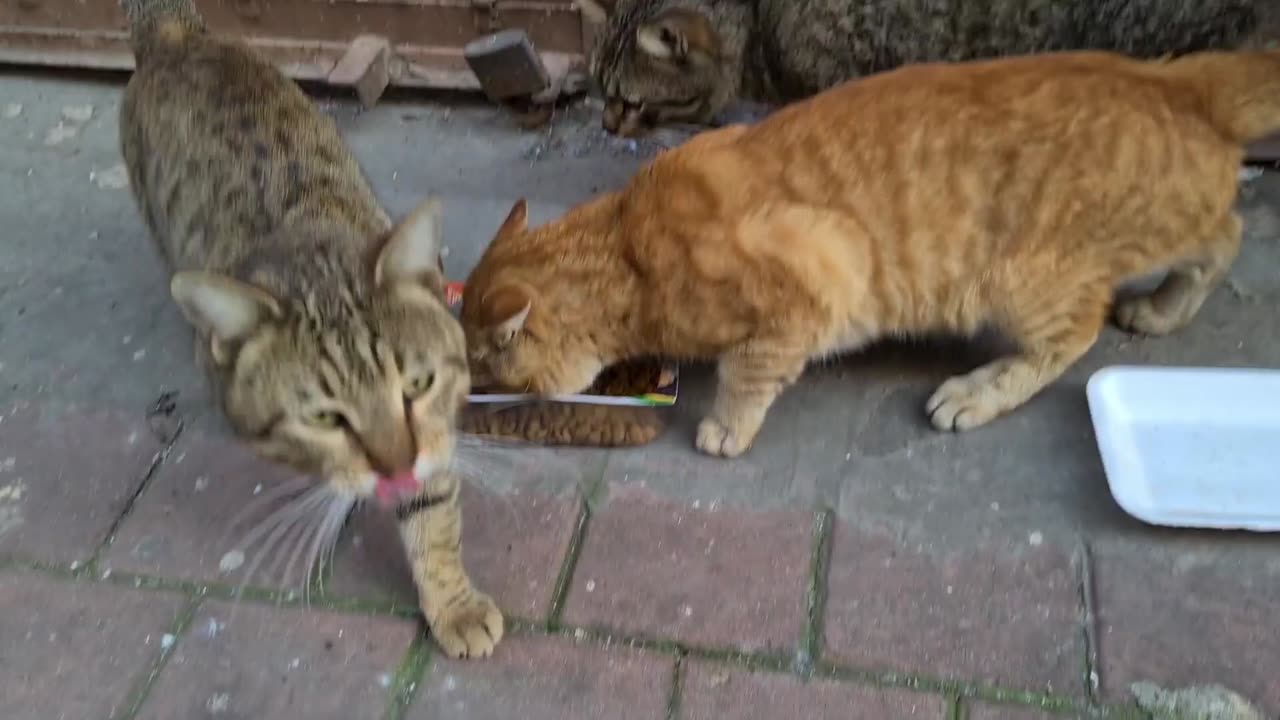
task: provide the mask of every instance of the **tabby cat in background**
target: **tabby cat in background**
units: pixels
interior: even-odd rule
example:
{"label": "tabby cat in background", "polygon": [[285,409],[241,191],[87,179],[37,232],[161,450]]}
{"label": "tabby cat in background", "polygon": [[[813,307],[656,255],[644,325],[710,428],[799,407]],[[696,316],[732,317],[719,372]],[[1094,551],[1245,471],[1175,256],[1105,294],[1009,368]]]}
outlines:
{"label": "tabby cat in background", "polygon": [[[924,405],[936,429],[974,429],[1021,405],[1058,377],[1094,344],[1109,312],[1122,329],[1159,336],[1187,324],[1226,274],[1241,245],[1242,222],[1234,210],[1243,145],[1280,129],[1280,51],[1190,54],[1174,60],[1140,61],[1109,52],[1056,53],[954,64],[918,64],[854,81],[786,107],[760,122],[705,132],[652,160],[621,190],[601,195],[540,228],[527,228],[525,204],[518,203],[466,282],[461,316],[473,362],[504,384],[543,393],[577,393],[608,365],[637,355],[718,360],[716,396],[696,435],[696,447],[712,455],[733,457],[749,449],[776,397],[800,376],[808,361],[863,347],[877,338],[932,333],[971,335],[992,327],[1015,341],[1016,351],[942,383]],[[1153,292],[1116,302],[1115,287],[1164,268],[1171,272]]]}
{"label": "tabby cat in background", "polygon": [[1256,29],[1259,0],[576,0],[586,17],[602,25],[590,54],[590,73],[605,97],[604,128],[621,136],[637,136],[658,125],[678,123],[708,124],[740,100],[755,104],[779,104],[801,99],[850,79],[918,62],[955,61],[1062,50],[1109,50],[1146,58],[1242,45]]}
{"label": "tabby cat in background", "polygon": [[426,618],[434,637],[451,657],[488,656],[504,632],[503,616],[490,598],[474,589],[462,564],[458,477],[450,472],[456,417],[470,385],[462,331],[444,303],[439,257],[441,241],[438,205],[429,200],[395,226],[379,204],[336,128],[292,82],[242,44],[211,37],[191,0],[123,0],[137,66],[122,100],[120,126],[122,150],[137,204],[172,272],[170,293],[197,332],[196,352],[209,370],[232,428],[262,454],[323,480],[292,503],[293,520],[270,533],[295,558],[308,548],[308,577],[358,500],[375,497],[395,510]]}

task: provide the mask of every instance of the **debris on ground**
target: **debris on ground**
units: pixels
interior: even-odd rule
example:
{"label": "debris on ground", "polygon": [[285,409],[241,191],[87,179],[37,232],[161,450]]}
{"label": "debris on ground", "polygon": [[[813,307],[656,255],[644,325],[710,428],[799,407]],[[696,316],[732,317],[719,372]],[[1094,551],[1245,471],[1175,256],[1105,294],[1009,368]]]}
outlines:
{"label": "debris on ground", "polygon": [[181,415],[177,410],[176,400],[178,393],[174,391],[166,391],[161,393],[147,414],[147,422],[154,437],[162,444],[167,445],[175,440],[183,428],[184,423]]}
{"label": "debris on ground", "polygon": [[219,564],[219,572],[226,573],[232,572],[242,566],[245,559],[244,553],[239,550],[233,550],[224,554],[221,558]]}
{"label": "debris on ground", "polygon": [[[58,145],[78,135],[80,128],[92,118],[95,109],[91,104],[82,106],[66,106],[62,108],[60,119],[56,125],[47,131],[44,140],[45,146],[53,146]],[[21,113],[21,105],[17,111]]]}
{"label": "debris on ground", "polygon": [[1217,684],[1205,685],[1169,690],[1149,682],[1138,682],[1131,685],[1130,689],[1139,707],[1157,718],[1175,718],[1179,720],[1265,720],[1263,713],[1236,692]]}
{"label": "debris on ground", "polygon": [[109,168],[101,171],[94,169],[90,171],[89,177],[90,181],[96,184],[99,189],[122,189],[128,187],[129,181],[126,167],[123,163],[119,163]]}
{"label": "debris on ground", "polygon": [[79,128],[75,126],[70,126],[60,121],[58,124],[47,131],[43,142],[47,146],[54,146],[74,137],[78,134]]}
{"label": "debris on ground", "polygon": [[230,699],[228,693],[216,693],[209,698],[206,703],[206,708],[211,715],[218,715],[227,711]]}
{"label": "debris on ground", "polygon": [[94,105],[82,105],[80,106],[64,106],[61,112],[61,116],[65,121],[77,125],[81,125],[87,122],[92,118],[94,111]]}
{"label": "debris on ground", "polygon": [[601,126],[588,99],[559,110],[552,116],[537,140],[524,151],[523,158],[532,164],[545,159],[570,157],[579,158],[601,153],[616,157],[629,156],[645,159],[652,158],[662,151],[681,144],[695,133],[692,129],[678,127],[660,128],[641,138],[622,138],[609,134]]}

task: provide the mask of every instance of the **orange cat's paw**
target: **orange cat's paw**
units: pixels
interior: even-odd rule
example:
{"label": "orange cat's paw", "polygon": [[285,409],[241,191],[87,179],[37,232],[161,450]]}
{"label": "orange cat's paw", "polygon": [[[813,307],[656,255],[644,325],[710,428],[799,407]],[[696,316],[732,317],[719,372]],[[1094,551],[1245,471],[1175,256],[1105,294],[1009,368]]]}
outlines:
{"label": "orange cat's paw", "polygon": [[1113,312],[1113,319],[1118,328],[1130,332],[1156,336],[1170,333],[1182,324],[1181,319],[1168,313],[1161,313],[1148,295],[1126,299],[1117,303]]}
{"label": "orange cat's paw", "polygon": [[442,611],[430,625],[431,633],[445,653],[452,658],[477,658],[490,656],[504,633],[504,619],[493,600],[483,593],[474,591]]}
{"label": "orange cat's paw", "polygon": [[926,410],[932,423],[937,429],[945,431],[963,431],[985,424],[1000,414],[1002,405],[998,390],[989,383],[980,381],[968,376],[958,376],[945,381],[926,402]]}
{"label": "orange cat's paw", "polygon": [[739,456],[750,447],[750,439],[744,440],[724,426],[721,422],[709,417],[702,420],[697,428],[696,446],[699,451],[717,457],[731,458]]}

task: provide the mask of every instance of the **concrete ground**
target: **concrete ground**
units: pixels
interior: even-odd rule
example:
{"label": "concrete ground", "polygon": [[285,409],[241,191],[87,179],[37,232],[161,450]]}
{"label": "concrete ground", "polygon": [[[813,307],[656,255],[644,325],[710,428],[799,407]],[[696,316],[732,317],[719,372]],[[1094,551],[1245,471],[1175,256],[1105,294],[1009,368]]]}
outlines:
{"label": "concrete ground", "polygon": [[[463,663],[440,659],[421,629],[401,557],[383,517],[367,513],[354,519],[333,571],[307,602],[272,579],[234,599],[235,577],[219,573],[232,515],[282,473],[253,459],[228,436],[192,363],[189,333],[167,296],[167,281],[126,189],[115,136],[120,84],[0,75],[0,588],[0,716],[9,720],[104,718],[763,718],[947,718],[1138,717],[1130,685],[1145,680],[1167,688],[1223,683],[1276,717],[1280,712],[1280,541],[1270,536],[1153,529],[1125,516],[1109,495],[1087,414],[1083,383],[1092,371],[1111,363],[1279,366],[1280,174],[1266,174],[1242,196],[1249,229],[1242,258],[1190,328],[1166,339],[1134,338],[1111,329],[1070,374],[1013,414],[971,434],[940,434],[928,427],[921,406],[937,381],[980,360],[977,346],[956,343],[891,346],[812,372],[774,408],[754,451],[733,463],[697,456],[691,446],[693,426],[710,397],[706,369],[688,369],[669,431],[651,446],[621,451],[494,450],[479,457],[465,498],[467,563],[511,617],[512,632],[491,660]],[[551,130],[522,133],[492,107],[391,102],[362,113],[349,101],[320,101],[339,122],[389,211],[400,216],[428,192],[445,197],[449,275],[462,279],[516,197],[529,197],[535,223],[624,180],[656,146],[607,140],[583,107],[560,114]]]}

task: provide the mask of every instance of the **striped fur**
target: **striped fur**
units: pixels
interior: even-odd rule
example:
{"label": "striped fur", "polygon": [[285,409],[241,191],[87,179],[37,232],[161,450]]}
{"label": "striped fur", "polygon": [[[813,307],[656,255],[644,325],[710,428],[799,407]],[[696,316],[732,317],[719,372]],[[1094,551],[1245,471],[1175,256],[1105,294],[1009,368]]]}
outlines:
{"label": "striped fur", "polygon": [[138,67],[125,90],[120,117],[121,146],[138,206],[172,272],[171,294],[196,331],[197,354],[209,369],[231,427],[263,455],[323,479],[332,494],[353,503],[402,478],[394,497],[412,505],[414,481],[431,500],[403,518],[401,527],[428,623],[444,650],[452,656],[487,656],[503,634],[503,618],[490,598],[473,589],[461,562],[457,479],[451,472],[456,418],[470,384],[462,332],[445,306],[439,264],[439,206],[430,200],[396,226],[384,212],[336,128],[291,81],[243,45],[211,37],[189,0],[124,0]]}
{"label": "striped fur", "polygon": [[585,13],[603,23],[590,56],[591,74],[605,98],[604,128],[628,137],[667,123],[708,123],[738,100],[774,104],[802,99],[843,81],[912,63],[963,60],[1048,51],[1083,49],[1112,50],[1143,57],[1239,46],[1256,28],[1259,0],[578,0]]}
{"label": "striped fur", "polygon": [[[1241,242],[1241,221],[1234,211],[1243,144],[1280,129],[1280,51],[1194,54],[1170,61],[1139,61],[1108,53],[1063,53],[953,64],[919,64],[851,82],[789,106],[760,122],[705,132],[654,159],[621,190],[601,195],[550,223],[529,229],[519,204],[471,274],[464,289],[462,322],[474,360],[503,383],[549,394],[579,392],[606,366],[634,357],[661,356],[718,361],[716,399],[697,430],[696,447],[715,456],[735,456],[749,449],[774,401],[813,361],[860,348],[884,336],[1003,331],[1018,350],[941,384],[925,405],[934,427],[947,431],[973,429],[1023,405],[1091,348],[1110,309],[1117,326],[1136,332],[1163,335],[1187,324],[1226,274]],[[1169,275],[1154,292],[1112,304],[1117,285],[1167,269]]]}

